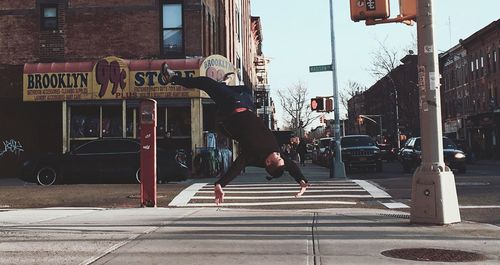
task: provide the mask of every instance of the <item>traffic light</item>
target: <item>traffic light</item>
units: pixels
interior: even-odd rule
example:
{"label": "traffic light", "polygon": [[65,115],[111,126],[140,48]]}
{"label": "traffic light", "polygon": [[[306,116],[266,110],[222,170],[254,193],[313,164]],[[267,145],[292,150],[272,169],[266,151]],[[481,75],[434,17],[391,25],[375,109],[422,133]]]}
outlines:
{"label": "traffic light", "polygon": [[314,111],[321,112],[325,110],[324,98],[322,97],[311,98],[311,110]]}
{"label": "traffic light", "polygon": [[325,105],[326,105],[325,107],[325,111],[328,112],[332,112],[333,110],[333,98],[326,98]]}
{"label": "traffic light", "polygon": [[350,0],[351,19],[356,22],[361,20],[374,19],[385,19],[389,17],[390,13],[389,0]]}
{"label": "traffic light", "polygon": [[325,123],[325,117],[326,116],[322,115],[320,117],[320,123]]}

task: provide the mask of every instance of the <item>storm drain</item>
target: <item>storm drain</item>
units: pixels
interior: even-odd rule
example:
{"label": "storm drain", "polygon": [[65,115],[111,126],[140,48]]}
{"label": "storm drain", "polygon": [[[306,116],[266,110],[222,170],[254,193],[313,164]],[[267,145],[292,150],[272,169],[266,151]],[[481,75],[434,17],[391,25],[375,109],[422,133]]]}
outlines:
{"label": "storm drain", "polygon": [[384,251],[381,254],[388,257],[407,260],[420,261],[443,262],[466,262],[481,261],[486,260],[486,256],[476,253],[464,251],[456,250],[437,249],[431,248],[407,248],[405,249],[396,249]]}
{"label": "storm drain", "polygon": [[410,219],[410,215],[408,214],[380,214],[380,216],[392,217],[395,218],[406,219]]}

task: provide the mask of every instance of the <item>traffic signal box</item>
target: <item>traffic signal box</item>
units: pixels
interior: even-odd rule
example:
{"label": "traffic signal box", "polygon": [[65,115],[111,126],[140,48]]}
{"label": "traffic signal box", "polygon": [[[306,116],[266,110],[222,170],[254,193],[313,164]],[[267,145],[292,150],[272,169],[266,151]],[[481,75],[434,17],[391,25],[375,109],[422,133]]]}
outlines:
{"label": "traffic signal box", "polygon": [[311,98],[311,110],[314,111],[321,112],[325,110],[324,98],[322,97]]}
{"label": "traffic signal box", "polygon": [[374,19],[387,19],[390,15],[390,11],[389,0],[350,0],[351,18],[353,21],[357,22],[361,20]]}
{"label": "traffic signal box", "polygon": [[332,112],[333,110],[333,98],[326,98],[325,101],[325,111],[328,112]]}
{"label": "traffic signal box", "polygon": [[329,97],[317,97],[311,99],[311,105],[310,103],[311,109],[312,111],[323,112],[332,112],[333,110],[333,98]]}

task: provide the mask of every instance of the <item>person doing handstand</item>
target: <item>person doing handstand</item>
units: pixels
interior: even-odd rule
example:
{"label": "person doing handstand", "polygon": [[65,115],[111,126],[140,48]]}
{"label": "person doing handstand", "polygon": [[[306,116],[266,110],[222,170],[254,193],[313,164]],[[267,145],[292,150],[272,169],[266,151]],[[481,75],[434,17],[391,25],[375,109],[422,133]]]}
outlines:
{"label": "person doing handstand", "polygon": [[169,69],[167,63],[162,63],[161,74],[164,82],[183,86],[187,88],[196,88],[205,91],[214,101],[221,118],[222,132],[239,143],[243,150],[224,175],[216,181],[214,185],[215,199],[216,204],[222,203],[224,199],[224,193],[223,188],[237,176],[241,173],[245,166],[250,166],[263,167],[272,176],[266,178],[269,180],[280,177],[286,169],[300,186],[300,190],[294,197],[300,197],[306,190],[309,185],[307,180],[302,173],[300,169],[293,161],[286,157],[282,157],[280,153],[280,148],[275,137],[272,132],[256,114],[250,91],[246,86],[230,86],[224,83],[218,82],[208,77],[181,77],[177,75],[173,71]]}

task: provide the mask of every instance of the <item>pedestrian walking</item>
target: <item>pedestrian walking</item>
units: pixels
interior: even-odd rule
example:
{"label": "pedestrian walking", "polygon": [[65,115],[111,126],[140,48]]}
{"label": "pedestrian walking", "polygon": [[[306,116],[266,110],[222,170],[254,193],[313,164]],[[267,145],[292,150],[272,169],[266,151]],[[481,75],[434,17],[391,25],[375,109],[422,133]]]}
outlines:
{"label": "pedestrian walking", "polygon": [[287,170],[300,186],[300,190],[295,196],[300,197],[306,190],[309,185],[307,180],[303,175],[299,167],[291,160],[285,157],[280,154],[280,148],[275,137],[271,131],[260,118],[256,116],[250,89],[245,86],[230,86],[225,83],[218,82],[208,77],[182,77],[175,75],[175,73],[169,69],[167,64],[163,62],[161,70],[162,77],[166,83],[170,83],[183,86],[187,88],[196,88],[205,91],[215,102],[221,118],[222,132],[231,138],[239,142],[242,151],[225,174],[216,181],[214,185],[215,199],[216,204],[222,203],[224,199],[224,194],[223,187],[240,174],[246,165],[263,167],[271,177],[267,180],[280,177]]}
{"label": "pedestrian walking", "polygon": [[299,139],[298,142],[299,140],[297,147],[297,153],[298,153],[301,166],[305,166],[305,159],[307,151],[307,147],[304,139]]}

